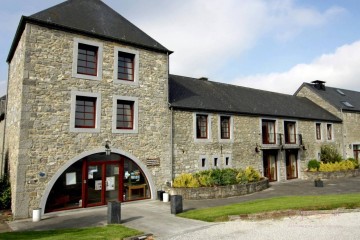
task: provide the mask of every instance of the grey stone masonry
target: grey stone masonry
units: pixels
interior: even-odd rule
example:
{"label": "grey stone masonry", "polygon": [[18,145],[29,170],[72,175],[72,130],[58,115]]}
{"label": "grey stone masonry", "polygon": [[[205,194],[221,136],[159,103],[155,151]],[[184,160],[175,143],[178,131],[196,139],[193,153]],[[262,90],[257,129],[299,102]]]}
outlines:
{"label": "grey stone masonry", "polygon": [[[338,123],[329,123],[323,122],[321,124],[323,136],[322,140],[316,140],[316,121],[276,118],[232,115],[232,124],[231,139],[225,141],[219,137],[219,118],[224,114],[218,113],[213,113],[193,112],[178,110],[173,110],[173,158],[175,163],[174,168],[174,175],[178,176],[183,173],[194,173],[203,170],[214,168],[223,168],[227,167],[238,168],[245,168],[250,165],[264,174],[263,159],[263,154],[265,150],[273,150],[277,151],[278,181],[286,180],[286,164],[285,149],[294,149],[298,151],[298,157],[297,161],[298,171],[298,177],[302,179],[302,174],[307,168],[308,161],[312,159],[318,159],[321,146],[325,144],[335,145],[340,151],[342,147],[342,125]],[[275,130],[277,134],[285,134],[284,121],[294,121],[296,124],[296,133],[302,135],[302,147],[299,142],[295,145],[282,146],[279,144],[275,146],[271,145],[270,146],[262,144],[262,129],[261,125],[262,119],[271,119],[276,121]],[[196,114],[207,114],[209,119],[208,134],[208,138],[203,140],[196,139],[195,134],[195,122]],[[326,132],[326,124],[331,124],[333,130],[332,135],[332,139],[328,140],[325,136]],[[230,159],[230,164],[226,167],[225,162],[228,156]],[[217,158],[218,165],[214,167],[214,158]],[[205,159],[205,166],[202,166],[202,159]]]}
{"label": "grey stone masonry", "polygon": [[[150,167],[146,170],[151,173],[149,184],[158,188],[171,179],[170,130],[170,112],[167,105],[168,89],[168,58],[167,54],[138,49],[115,43],[50,29],[31,24],[27,24],[10,64],[9,85],[9,107],[7,112],[8,122],[6,147],[9,151],[11,170],[12,194],[12,209],[14,218],[25,218],[31,215],[32,208],[38,208],[47,185],[57,171],[68,161],[84,153],[104,148],[105,141],[110,139],[112,149],[116,149],[134,156],[146,166],[147,159],[159,159],[161,165]],[[83,92],[97,95],[101,97],[100,123],[98,132],[70,132],[71,100],[72,92]],[[102,44],[102,77],[99,81],[72,77],[74,39],[80,39]],[[138,133],[113,133],[112,128],[113,100],[115,96],[133,97],[138,99]],[[138,84],[134,85],[114,83],[114,50],[117,47],[138,51],[139,55]]]}

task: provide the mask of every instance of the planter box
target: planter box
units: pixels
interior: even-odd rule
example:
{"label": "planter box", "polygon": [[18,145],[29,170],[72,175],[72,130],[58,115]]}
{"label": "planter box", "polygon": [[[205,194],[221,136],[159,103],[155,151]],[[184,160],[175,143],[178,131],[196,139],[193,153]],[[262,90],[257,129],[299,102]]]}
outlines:
{"label": "planter box", "polygon": [[323,181],[321,180],[316,180],[314,181],[315,187],[323,187],[324,185],[323,186]]}
{"label": "planter box", "polygon": [[183,199],[196,200],[203,199],[226,198],[228,197],[244,195],[256,192],[261,191],[269,187],[269,183],[268,179],[263,179],[258,182],[245,184],[241,184],[224,186],[206,187],[192,188],[169,188],[168,191],[171,195],[181,195]]}

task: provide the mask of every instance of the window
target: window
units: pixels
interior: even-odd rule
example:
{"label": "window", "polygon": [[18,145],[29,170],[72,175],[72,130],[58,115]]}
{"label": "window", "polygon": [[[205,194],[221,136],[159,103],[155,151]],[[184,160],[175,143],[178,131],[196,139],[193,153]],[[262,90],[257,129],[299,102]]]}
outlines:
{"label": "window", "polygon": [[101,101],[100,94],[96,93],[88,93],[84,92],[72,91],[71,94],[71,103],[70,126],[70,132],[100,132],[100,115]]}
{"label": "window", "polygon": [[97,63],[98,47],[79,43],[78,48],[77,70],[77,73],[80,74],[91,75],[96,76],[97,72]]}
{"label": "window", "polygon": [[221,133],[221,139],[230,139],[230,117],[228,116],[222,116],[220,117]]}
{"label": "window", "polygon": [[138,133],[138,98],[134,97],[120,96],[114,96],[113,101],[113,119],[112,117],[113,122],[112,127],[113,125],[113,133]]}
{"label": "window", "polygon": [[208,130],[208,126],[207,124],[208,120],[208,116],[206,115],[197,115],[196,118],[196,137],[199,139],[206,139],[208,136],[207,132]]}
{"label": "window", "polygon": [[285,127],[285,143],[288,144],[295,144],[296,142],[296,122],[285,121],[284,123]]}
{"label": "window", "polygon": [[208,169],[207,155],[206,157],[206,155],[200,155],[199,158],[199,165],[198,165],[200,170],[204,170]]}
{"label": "window", "polygon": [[117,100],[117,117],[116,128],[119,129],[133,129],[133,109],[134,103],[133,101],[129,101]]}
{"label": "window", "polygon": [[316,123],[316,140],[321,140],[321,123]]}
{"label": "window", "polygon": [[333,140],[332,131],[332,124],[327,124],[327,140]]}
{"label": "window", "polygon": [[275,120],[262,120],[262,132],[263,144],[276,144],[276,140],[275,125]]}
{"label": "window", "polygon": [[75,121],[75,128],[95,128],[96,118],[96,97],[76,96],[76,100]]}
{"label": "window", "polygon": [[73,62],[73,72],[72,76],[76,78],[80,78],[92,80],[101,80],[102,76],[102,57],[103,47],[102,43],[95,42],[76,38],[74,39]]}
{"label": "window", "polygon": [[360,160],[360,145],[358,144],[355,145],[354,143],[353,148],[354,159],[359,160]]}
{"label": "window", "polygon": [[114,57],[114,82],[117,83],[136,85],[138,84],[138,80],[139,58],[139,53],[138,51],[125,48],[115,47]]}
{"label": "window", "polygon": [[232,166],[231,158],[231,154],[226,154],[224,155],[224,159],[223,166],[226,168],[228,168]]}
{"label": "window", "polygon": [[214,166],[217,167],[218,167],[218,158],[214,158]]}
{"label": "window", "polygon": [[346,101],[342,101],[342,104],[347,107],[354,108],[354,106],[350,103]]}

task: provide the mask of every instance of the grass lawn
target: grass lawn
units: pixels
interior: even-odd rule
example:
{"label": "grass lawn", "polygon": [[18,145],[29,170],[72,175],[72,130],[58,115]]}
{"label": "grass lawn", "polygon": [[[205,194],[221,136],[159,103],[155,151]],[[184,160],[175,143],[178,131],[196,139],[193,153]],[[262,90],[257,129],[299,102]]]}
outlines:
{"label": "grass lawn", "polygon": [[178,216],[188,218],[211,222],[220,221],[227,221],[229,215],[251,214],[265,212],[284,210],[327,210],[341,208],[346,208],[350,209],[355,208],[360,208],[360,194],[345,194],[343,195],[331,195],[309,196],[291,196],[257,200],[249,202],[240,203],[223,206],[202,209],[192,210],[178,214]]}
{"label": "grass lawn", "polygon": [[127,228],[121,225],[110,225],[103,227],[96,227],[90,228],[72,229],[53,230],[45,231],[30,231],[16,232],[0,233],[0,239],[15,239],[22,240],[30,239],[53,240],[68,240],[73,239],[80,240],[95,239],[99,239],[120,240],[124,238],[142,234],[142,232],[133,229]]}

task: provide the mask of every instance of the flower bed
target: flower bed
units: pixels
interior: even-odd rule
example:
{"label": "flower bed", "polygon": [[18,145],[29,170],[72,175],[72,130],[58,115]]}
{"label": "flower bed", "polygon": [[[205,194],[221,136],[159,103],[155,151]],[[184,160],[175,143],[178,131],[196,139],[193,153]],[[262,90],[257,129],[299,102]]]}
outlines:
{"label": "flower bed", "polygon": [[355,169],[353,170],[342,171],[328,172],[315,172],[307,171],[303,172],[303,175],[304,179],[310,180],[321,179],[334,179],[343,178],[360,176],[360,172],[359,169]]}
{"label": "flower bed", "polygon": [[226,198],[226,197],[239,196],[249,194],[267,189],[269,186],[269,182],[266,178],[259,181],[245,184],[239,184],[223,186],[206,187],[190,188],[170,188],[166,190],[171,195],[182,195],[183,199],[196,200],[203,199]]}

